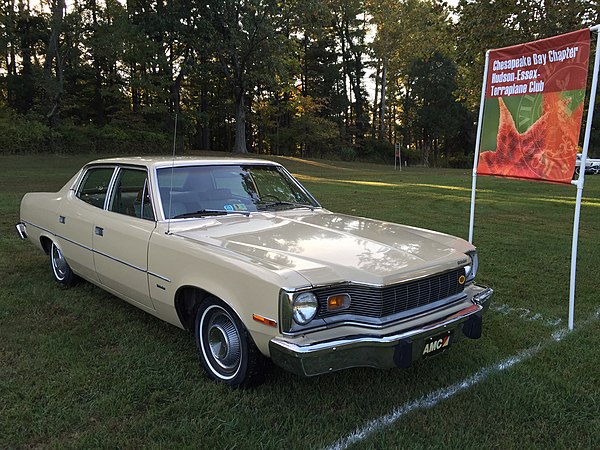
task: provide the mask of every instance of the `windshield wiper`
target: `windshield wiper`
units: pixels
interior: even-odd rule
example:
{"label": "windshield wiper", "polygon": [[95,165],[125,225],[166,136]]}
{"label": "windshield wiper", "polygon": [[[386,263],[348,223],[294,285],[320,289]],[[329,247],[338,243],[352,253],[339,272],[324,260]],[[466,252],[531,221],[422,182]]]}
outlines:
{"label": "windshield wiper", "polygon": [[264,207],[267,208],[275,206],[291,206],[295,208],[307,208],[313,211],[315,207],[312,205],[300,203],[285,201],[272,201],[268,202],[264,201],[260,201],[259,205]]}
{"label": "windshield wiper", "polygon": [[232,214],[241,214],[247,216],[251,215],[249,211],[235,211],[219,210],[207,209],[203,209],[194,212],[190,212],[177,215],[172,219],[188,218],[210,216],[216,216]]}

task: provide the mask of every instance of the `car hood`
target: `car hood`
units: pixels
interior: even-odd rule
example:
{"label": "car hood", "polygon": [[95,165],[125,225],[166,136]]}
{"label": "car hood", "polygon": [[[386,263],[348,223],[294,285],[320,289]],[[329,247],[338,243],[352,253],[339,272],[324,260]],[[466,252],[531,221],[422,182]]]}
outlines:
{"label": "car hood", "polygon": [[274,213],[254,213],[248,217],[234,215],[223,217],[205,218],[172,225],[174,234],[193,241],[220,248],[250,259],[255,264],[275,270],[291,269],[300,274],[313,286],[348,281],[380,285],[398,282],[440,271],[453,269],[467,263],[465,252],[475,248],[462,239],[436,232],[375,220],[332,213],[325,210],[318,209],[314,211],[297,210]]}

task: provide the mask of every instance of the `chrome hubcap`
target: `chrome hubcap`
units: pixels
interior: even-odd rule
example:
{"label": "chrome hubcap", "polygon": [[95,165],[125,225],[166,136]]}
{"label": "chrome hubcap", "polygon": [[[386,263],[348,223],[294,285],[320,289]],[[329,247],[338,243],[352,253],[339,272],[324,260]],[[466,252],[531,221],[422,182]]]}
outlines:
{"label": "chrome hubcap", "polygon": [[223,312],[217,312],[211,319],[208,328],[207,334],[209,347],[213,358],[224,370],[233,370],[239,365],[241,353],[240,337],[236,328],[230,316]]}
{"label": "chrome hubcap", "polygon": [[52,245],[51,258],[52,256],[52,264],[56,277],[61,280],[65,278],[68,269],[68,265],[61,251],[54,245]]}

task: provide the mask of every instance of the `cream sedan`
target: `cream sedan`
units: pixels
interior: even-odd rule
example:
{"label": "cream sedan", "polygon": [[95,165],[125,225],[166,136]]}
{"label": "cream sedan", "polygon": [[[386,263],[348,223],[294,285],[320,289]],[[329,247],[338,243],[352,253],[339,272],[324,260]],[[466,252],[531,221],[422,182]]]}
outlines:
{"label": "cream sedan", "polygon": [[252,386],[263,380],[271,360],[289,371],[308,376],[359,366],[382,368],[410,366],[414,360],[444,352],[462,338],[479,338],[482,332],[482,316],[493,294],[491,289],[474,284],[478,263],[476,249],[463,239],[432,231],[326,211],[279,163],[246,159],[120,158],[93,161],[85,166],[57,193],[30,193],[23,196],[18,234],[49,255],[53,278],[59,283],[70,287],[82,277],[158,318],[195,333],[199,358],[209,377],[234,386]]}

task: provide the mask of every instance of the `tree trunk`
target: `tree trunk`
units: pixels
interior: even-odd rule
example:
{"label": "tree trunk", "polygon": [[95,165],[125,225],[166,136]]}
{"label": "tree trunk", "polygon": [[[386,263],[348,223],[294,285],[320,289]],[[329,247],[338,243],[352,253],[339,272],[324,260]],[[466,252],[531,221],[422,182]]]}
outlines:
{"label": "tree trunk", "polygon": [[200,113],[201,118],[198,122],[197,132],[199,136],[197,140],[197,145],[198,143],[200,149],[204,150],[208,150],[210,146],[210,123],[208,117],[208,104],[206,90],[205,88],[201,88],[200,93]]}
{"label": "tree trunk", "polygon": [[8,74],[7,79],[7,103],[9,107],[14,108],[16,107],[15,82],[17,78],[16,61],[15,48],[17,36],[15,32],[14,4],[14,0],[11,0],[8,4],[9,15],[6,28],[6,35],[8,36],[10,49],[6,57],[6,62]]}
{"label": "tree trunk", "polygon": [[365,111],[363,93],[361,87],[362,81],[361,77],[362,71],[362,65],[361,56],[357,51],[354,56],[355,56],[354,64],[355,72],[353,79],[353,87],[355,99],[355,116],[356,136],[359,141],[364,140],[365,126]]}
{"label": "tree trunk", "polygon": [[246,145],[246,115],[244,97],[243,89],[238,86],[235,90],[236,95],[235,96],[236,104],[235,102],[236,116],[236,125],[235,138],[233,152],[236,153],[248,153]]}
{"label": "tree trunk", "polygon": [[[63,90],[63,68],[62,59],[59,50],[59,37],[61,32],[63,20],[63,15],[65,7],[65,0],[55,0],[52,13],[52,30],[46,53],[46,59],[44,65],[44,70],[48,86],[48,93],[52,95],[49,111],[46,115],[48,122],[51,127],[55,127],[59,113]],[[55,62],[55,78],[52,74],[52,66],[54,60]]]}
{"label": "tree trunk", "polygon": [[282,116],[280,109],[280,99],[278,94],[276,92],[275,97],[276,106],[275,127],[275,141],[274,145],[275,155],[280,155],[280,139],[279,135]]}
{"label": "tree trunk", "polygon": [[[343,32],[341,32],[339,37],[341,46],[342,66],[343,89],[344,93],[344,97],[347,101],[350,106],[351,104],[351,100],[349,97],[349,90],[347,84],[349,75],[348,66],[348,60],[347,56],[345,36]],[[349,107],[345,107],[344,110],[344,125],[343,129],[342,136],[344,139],[350,126]]]}
{"label": "tree trunk", "polygon": [[27,113],[33,106],[34,81],[33,77],[32,52],[33,54],[32,46],[30,12],[29,8],[23,2],[19,2],[19,17],[25,17],[25,20],[20,20],[25,23],[19,25],[21,29],[20,38],[20,47],[22,62],[21,74],[15,95],[15,99],[17,111],[21,113]]}
{"label": "tree trunk", "polygon": [[373,138],[377,137],[379,125],[378,124],[378,119],[379,113],[378,109],[379,101],[378,97],[381,80],[381,65],[379,59],[377,62],[375,80],[374,100],[373,104],[372,117],[372,129],[371,131]]}
{"label": "tree trunk", "polygon": [[429,137],[427,133],[425,132],[424,131],[422,142],[423,140],[422,151],[422,162],[425,167],[429,167],[430,165],[430,158],[431,142]]}
{"label": "tree trunk", "polygon": [[[96,120],[97,124],[102,126],[105,122],[104,113],[104,107],[102,93],[102,76],[100,63],[96,50],[93,50],[94,83],[94,107],[96,114]],[[97,5],[96,0],[92,0],[92,10],[93,32],[96,36],[98,32],[97,11]]]}
{"label": "tree trunk", "polygon": [[379,136],[380,140],[383,140],[385,136],[385,123],[386,101],[387,75],[387,58],[383,58],[383,65],[381,83],[381,97],[380,120],[380,125]]}
{"label": "tree trunk", "polygon": [[137,76],[136,63],[131,63],[131,77],[130,84],[132,103],[132,110],[135,114],[139,111],[140,107],[140,94],[138,88],[133,86],[136,82]]}
{"label": "tree trunk", "polygon": [[[390,123],[395,123],[396,117],[396,106],[392,106],[390,109],[389,113]],[[387,127],[388,137],[389,142],[393,142],[393,135],[392,135],[394,127]]]}
{"label": "tree trunk", "polygon": [[257,147],[259,155],[264,153],[263,131],[263,127],[259,123],[257,133]]}
{"label": "tree trunk", "polygon": [[303,48],[304,52],[303,59],[303,68],[302,72],[303,72],[301,81],[302,95],[307,97],[308,93],[308,85],[307,87],[308,79],[308,63],[307,59],[308,47],[308,37],[305,31],[303,41]]}
{"label": "tree trunk", "polygon": [[173,112],[178,113],[180,112],[181,94],[181,84],[184,77],[183,68],[182,66],[179,73],[175,79],[171,87],[171,100],[172,104]]}

